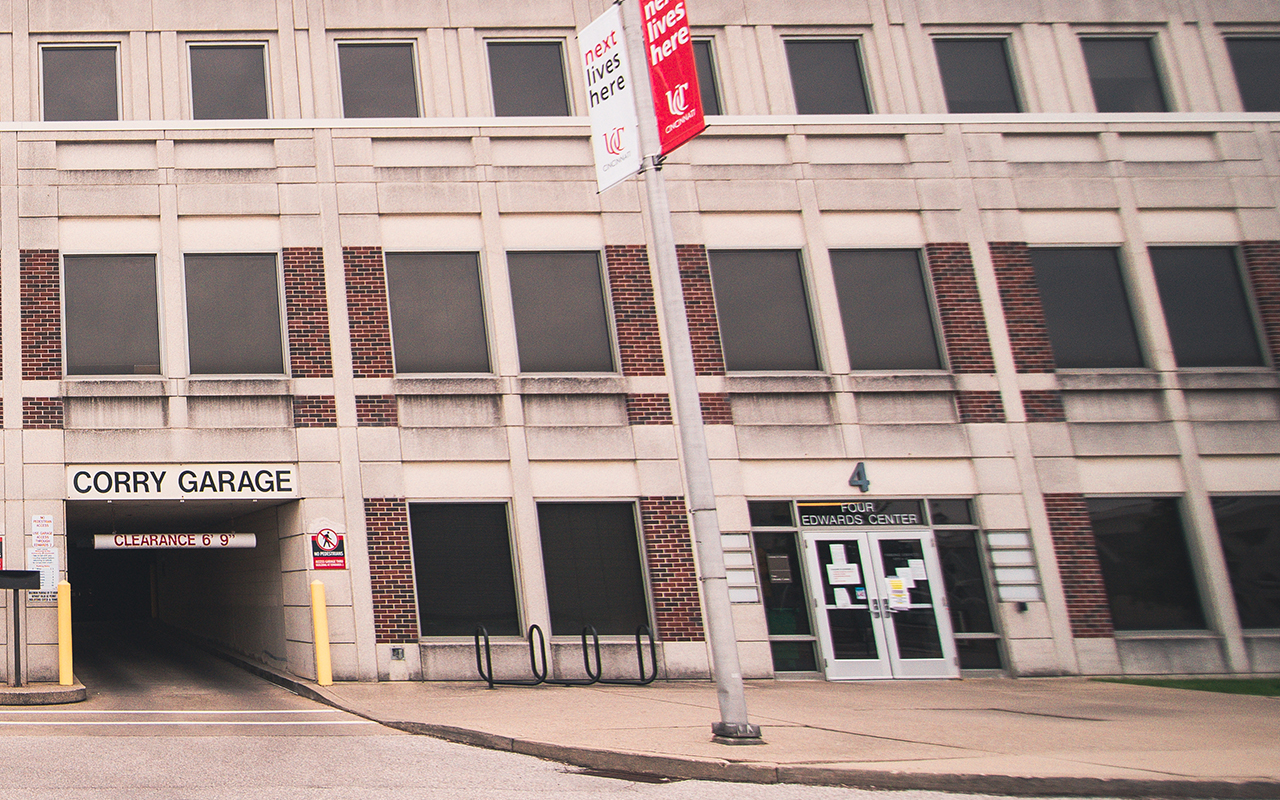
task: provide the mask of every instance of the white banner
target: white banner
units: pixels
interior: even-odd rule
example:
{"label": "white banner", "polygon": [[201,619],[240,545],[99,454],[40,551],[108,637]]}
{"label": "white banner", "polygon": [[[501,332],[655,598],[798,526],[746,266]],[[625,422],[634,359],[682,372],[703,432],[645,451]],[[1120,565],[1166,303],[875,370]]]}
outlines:
{"label": "white banner", "polygon": [[118,534],[94,534],[94,549],[101,550],[144,549],[246,549],[256,547],[256,534],[248,533],[176,533]]}
{"label": "white banner", "polygon": [[592,133],[592,147],[596,166],[598,190],[602,192],[638,172],[641,166],[637,112],[619,5],[610,5],[606,11],[579,32],[578,37],[582,68],[586,85]]}
{"label": "white banner", "polygon": [[297,467],[293,464],[180,464],[145,465],[68,465],[66,469],[66,495],[68,499],[98,500],[215,499],[286,499],[298,497]]}

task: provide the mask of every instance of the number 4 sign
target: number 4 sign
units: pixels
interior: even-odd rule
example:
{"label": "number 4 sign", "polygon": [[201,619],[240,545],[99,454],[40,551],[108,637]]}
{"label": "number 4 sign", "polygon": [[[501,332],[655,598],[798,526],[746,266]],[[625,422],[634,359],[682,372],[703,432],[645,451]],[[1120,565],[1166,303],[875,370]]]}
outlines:
{"label": "number 4 sign", "polygon": [[311,547],[312,569],[346,569],[345,552],[345,536],[328,528],[324,528],[311,536]]}

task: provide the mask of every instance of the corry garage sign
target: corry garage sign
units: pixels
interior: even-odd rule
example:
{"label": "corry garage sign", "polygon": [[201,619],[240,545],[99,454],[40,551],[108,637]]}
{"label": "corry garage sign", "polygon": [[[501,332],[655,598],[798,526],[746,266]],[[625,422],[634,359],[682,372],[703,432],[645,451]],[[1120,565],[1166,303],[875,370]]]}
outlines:
{"label": "corry garage sign", "polygon": [[297,467],[293,464],[192,464],[132,465],[68,465],[66,473],[67,499],[102,500],[288,499],[297,497]]}

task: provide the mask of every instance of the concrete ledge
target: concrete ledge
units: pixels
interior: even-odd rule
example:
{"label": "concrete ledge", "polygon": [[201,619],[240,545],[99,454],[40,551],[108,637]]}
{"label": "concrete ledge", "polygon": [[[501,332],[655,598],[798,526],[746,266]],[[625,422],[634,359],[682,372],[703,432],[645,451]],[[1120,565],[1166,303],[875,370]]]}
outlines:
{"label": "concrete ledge", "polygon": [[57,684],[39,683],[18,687],[5,686],[0,688],[0,706],[29,706],[66,704],[84,701],[87,697],[87,689],[78,682],[70,686],[62,686]]}

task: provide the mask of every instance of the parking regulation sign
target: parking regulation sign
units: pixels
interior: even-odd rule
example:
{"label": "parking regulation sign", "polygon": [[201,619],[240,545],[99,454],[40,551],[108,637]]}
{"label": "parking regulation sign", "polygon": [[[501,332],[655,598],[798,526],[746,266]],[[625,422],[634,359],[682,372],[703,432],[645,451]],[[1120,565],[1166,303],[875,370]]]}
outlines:
{"label": "parking regulation sign", "polygon": [[345,536],[330,529],[326,528],[316,533],[311,535],[311,545],[312,569],[318,570],[325,569],[346,569],[345,550]]}

